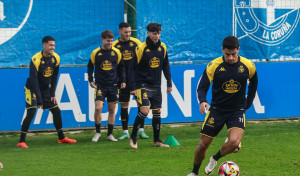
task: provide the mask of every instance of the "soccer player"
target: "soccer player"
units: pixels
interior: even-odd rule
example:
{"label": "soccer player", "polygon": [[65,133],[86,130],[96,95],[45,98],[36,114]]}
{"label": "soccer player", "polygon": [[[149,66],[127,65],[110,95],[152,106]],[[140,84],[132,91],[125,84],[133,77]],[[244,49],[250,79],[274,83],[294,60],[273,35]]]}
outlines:
{"label": "soccer player", "polygon": [[58,143],[76,143],[76,140],[65,137],[62,128],[62,123],[61,112],[57,104],[57,101],[55,97],[55,91],[59,69],[60,59],[59,55],[54,52],[55,48],[55,39],[50,36],[45,36],[42,40],[43,50],[35,54],[32,58],[30,64],[30,73],[25,86],[25,94],[27,114],[22,124],[20,140],[16,147],[28,148],[25,142],[26,135],[30,126],[31,121],[35,115],[37,108],[42,108],[45,110],[49,109],[53,116],[54,125],[57,131],[59,140],[58,139]]}
{"label": "soccer player", "polygon": [[[133,61],[133,55],[134,57],[136,47],[142,43],[137,39],[132,37],[131,36],[131,26],[127,23],[123,22],[119,24],[119,30],[120,38],[117,40],[113,42],[113,47],[115,47],[121,51],[126,73],[127,76],[128,74],[129,67]],[[120,140],[125,139],[129,139],[128,126],[128,122],[129,118],[128,113],[128,108],[130,97],[130,89],[133,89],[132,88],[128,86],[127,81],[128,83],[128,76],[126,77],[126,81],[127,87],[124,89],[120,89],[119,92],[119,101],[121,105],[121,119],[123,131],[122,135],[118,138]],[[141,139],[148,139],[149,137],[144,131],[144,123],[143,121],[140,125],[138,134]]]}
{"label": "soccer player", "polygon": [[131,93],[136,95],[137,99],[140,109],[134,123],[130,140],[130,147],[137,150],[137,138],[136,140],[138,126],[142,123],[147,116],[151,108],[153,115],[152,124],[154,135],[154,141],[153,146],[165,147],[169,147],[169,145],[163,144],[160,138],[161,114],[160,116],[161,111],[160,111],[162,103],[161,86],[161,76],[162,70],[167,81],[167,93],[171,93],[172,89],[171,75],[166,45],[160,41],[161,31],[161,25],[157,23],[151,23],[147,25],[147,34],[148,36],[145,42],[138,46],[136,52],[136,56],[135,61],[133,65],[135,72],[130,71],[130,75],[135,75],[133,76],[129,76],[129,78],[133,78],[135,76],[135,80],[134,80],[137,90],[132,91]]}
{"label": "soccer player", "polygon": [[[126,79],[124,66],[120,51],[112,46],[114,35],[110,30],[106,30],[101,33],[101,40],[103,45],[94,50],[91,55],[88,65],[88,79],[91,87],[95,88],[95,111],[94,115],[95,121],[96,132],[92,140],[93,142],[97,142],[101,135],[100,126],[101,128],[101,114],[105,99],[107,97],[109,115],[108,116],[108,127],[107,140],[112,141],[119,141],[112,135],[115,119],[115,113],[116,103],[118,103],[118,81],[121,81],[120,88],[122,89],[126,87]],[[95,82],[93,75],[95,68]]]}
{"label": "soccer player", "polygon": [[[197,94],[200,106],[199,110],[202,115],[207,110],[208,110],[201,130],[199,143],[195,151],[193,172],[189,176],[197,175],[202,162],[206,155],[206,150],[210,145],[214,137],[216,137],[226,123],[228,131],[228,140],[214,156],[210,157],[208,165],[205,168],[204,172],[208,175],[212,173],[220,158],[233,152],[237,148],[241,141],[245,130],[245,111],[251,107],[257,89],[258,81],[256,70],[254,63],[238,54],[240,48],[238,39],[233,36],[228,36],[223,41],[223,45],[222,49],[224,56],[217,58],[208,64],[199,82],[197,90]],[[206,98],[207,92],[212,82],[213,82],[212,89],[212,98],[210,108]],[[249,80],[248,91],[247,99],[245,95],[248,79]]]}

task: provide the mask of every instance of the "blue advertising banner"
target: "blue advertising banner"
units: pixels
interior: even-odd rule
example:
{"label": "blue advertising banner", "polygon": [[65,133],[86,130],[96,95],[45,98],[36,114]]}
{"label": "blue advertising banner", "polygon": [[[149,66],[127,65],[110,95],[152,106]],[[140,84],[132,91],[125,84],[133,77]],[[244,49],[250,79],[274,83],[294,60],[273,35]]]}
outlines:
{"label": "blue advertising banner", "polygon": [[[253,105],[246,113],[246,119],[284,118],[289,117],[296,117],[300,116],[299,108],[300,104],[298,97],[300,97],[300,92],[295,90],[300,84],[300,75],[299,71],[300,63],[297,62],[293,63],[256,63],[259,81],[258,89]],[[59,106],[62,111],[63,124],[63,128],[89,127],[94,127],[94,89],[89,86],[87,76],[87,67],[73,67],[71,68],[61,68],[57,84],[56,92],[56,96]],[[188,122],[203,121],[205,116],[200,114],[196,94],[196,90],[198,82],[206,66],[207,65],[172,65],[171,69],[173,85],[173,90],[171,94],[166,95],[166,80],[162,81],[163,104],[162,105],[162,123],[169,123]],[[28,69],[0,69],[1,81],[2,85],[0,88],[1,97],[0,102],[0,131],[11,131],[20,130],[22,122],[26,114],[25,103],[24,87],[29,71]],[[35,117],[32,122],[30,129],[54,129],[52,117],[48,110],[44,111],[39,109]],[[137,109],[135,101],[131,98],[129,112],[129,124],[132,125],[137,114]],[[103,126],[107,125],[107,102],[103,108],[102,119]],[[116,112],[116,120],[115,125],[121,125],[120,116],[120,108],[118,104],[118,109]],[[152,115],[149,114],[145,124],[151,124]],[[209,90],[208,98],[209,102],[211,98],[211,90]]]}
{"label": "blue advertising banner", "polygon": [[240,54],[246,56],[254,61],[269,60],[300,60],[300,28],[298,23],[300,15],[300,0],[228,0],[224,1],[220,0],[212,0],[190,1],[180,0],[176,1],[168,0],[163,1],[155,0],[139,0],[137,3],[137,10],[138,38],[144,41],[146,37],[146,26],[151,22],[157,22],[162,24],[162,28],[161,41],[167,44],[171,62],[188,63],[207,62],[212,60],[222,54],[222,42],[225,37],[231,35],[238,36],[240,43]]}
{"label": "blue advertising banner", "polygon": [[109,29],[116,35],[118,34],[118,26],[120,22],[124,21],[124,4],[123,0],[100,0],[102,1],[94,0],[85,1],[81,0],[47,0],[0,0],[0,67],[18,67],[24,65],[29,65],[30,58],[36,53],[42,49],[42,37],[49,35],[55,38],[56,42],[56,51],[61,57],[61,64],[66,65],[86,64],[93,50],[101,45],[101,31]]}

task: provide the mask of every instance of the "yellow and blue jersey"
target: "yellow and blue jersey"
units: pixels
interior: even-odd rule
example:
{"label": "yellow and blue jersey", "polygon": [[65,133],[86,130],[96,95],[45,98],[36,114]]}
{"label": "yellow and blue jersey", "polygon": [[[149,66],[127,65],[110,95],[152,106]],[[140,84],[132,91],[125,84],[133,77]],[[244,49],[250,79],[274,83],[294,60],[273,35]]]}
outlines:
{"label": "yellow and blue jersey", "polygon": [[120,50],[124,64],[126,75],[126,83],[127,85],[129,81],[128,78],[128,71],[131,64],[134,60],[135,50],[137,46],[141,44],[141,43],[138,39],[131,37],[130,38],[128,41],[124,42],[120,41],[119,39],[113,42],[113,47],[114,47]]}
{"label": "yellow and blue jersey", "polygon": [[[252,104],[257,89],[258,81],[256,70],[254,63],[247,59],[243,57],[239,56],[237,63],[233,64],[229,64],[224,61],[223,57],[219,57],[208,64],[199,82],[197,90],[197,94],[199,103],[203,102],[207,102],[206,98],[207,92],[212,82],[212,95],[211,106],[215,109],[221,111],[232,111],[242,109],[248,109]],[[247,99],[245,95],[247,84],[248,79],[249,80],[248,93]]]}
{"label": "yellow and blue jersey", "polygon": [[167,87],[172,87],[170,68],[169,63],[167,49],[165,44],[161,43],[159,47],[157,49],[151,50],[147,44],[146,42],[143,43],[137,47],[136,52],[136,56],[134,62],[133,69],[135,71],[131,71],[131,74],[129,74],[129,78],[135,78],[134,83],[137,89],[145,86],[151,88],[160,88],[161,86],[161,72],[163,71],[165,77],[167,81]]}
{"label": "yellow and blue jersey", "polygon": [[41,104],[42,101],[41,96],[41,92],[51,91],[50,92],[51,97],[55,97],[55,92],[57,80],[57,78],[59,70],[60,58],[58,54],[54,53],[49,57],[44,57],[42,53],[44,51],[40,51],[33,56],[30,63],[30,74],[28,78],[26,83],[26,87],[32,91],[36,96],[38,104]]}
{"label": "yellow and blue jersey", "polygon": [[108,87],[117,85],[120,78],[120,82],[125,82],[126,79],[124,66],[120,51],[117,48],[113,47],[111,49],[107,50],[101,49],[101,47],[99,47],[93,51],[90,57],[90,59],[88,65],[88,78],[89,82],[94,82],[94,79],[93,74],[95,69],[95,83],[103,87]]}

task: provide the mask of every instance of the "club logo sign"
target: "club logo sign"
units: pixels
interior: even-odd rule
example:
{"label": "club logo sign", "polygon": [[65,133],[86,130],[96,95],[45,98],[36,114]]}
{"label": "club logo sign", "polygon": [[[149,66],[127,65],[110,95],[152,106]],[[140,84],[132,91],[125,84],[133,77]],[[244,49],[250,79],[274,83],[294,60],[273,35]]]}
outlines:
{"label": "club logo sign", "polygon": [[241,30],[246,34],[238,38],[242,38],[248,36],[252,39],[262,44],[269,45],[277,45],[285,41],[293,32],[297,26],[299,20],[299,16],[300,0],[238,0],[234,0],[235,17],[238,24]]}
{"label": "club logo sign", "polygon": [[[33,0],[6,0],[1,0],[0,3],[0,45],[1,45],[12,38],[12,37],[18,33],[24,25],[28,19],[32,9],[33,1]],[[14,9],[18,9],[19,10],[14,10]],[[18,6],[18,8],[14,7]]]}

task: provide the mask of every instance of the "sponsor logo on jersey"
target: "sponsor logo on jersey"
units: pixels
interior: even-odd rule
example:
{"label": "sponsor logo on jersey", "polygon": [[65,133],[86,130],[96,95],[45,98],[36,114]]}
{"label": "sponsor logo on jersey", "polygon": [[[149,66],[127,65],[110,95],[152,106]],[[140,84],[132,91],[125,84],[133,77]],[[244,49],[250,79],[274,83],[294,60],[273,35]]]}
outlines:
{"label": "sponsor logo on jersey", "polygon": [[43,62],[42,60],[41,64],[45,64],[44,60]]}
{"label": "sponsor logo on jersey", "polygon": [[43,73],[44,77],[48,77],[52,76],[53,72],[53,68],[49,67],[47,67],[44,71]]}
{"label": "sponsor logo on jersey", "polygon": [[112,63],[110,61],[106,60],[103,62],[102,61],[101,67],[102,69],[107,71],[112,69]]}
{"label": "sponsor logo on jersey", "polygon": [[241,84],[239,82],[235,81],[232,79],[228,81],[224,83],[223,82],[222,89],[227,93],[235,93],[239,91],[241,87]]}
{"label": "sponsor logo on jersey", "polygon": [[99,53],[98,56],[102,56],[102,53]]}
{"label": "sponsor logo on jersey", "polygon": [[151,59],[149,63],[149,64],[151,68],[155,68],[159,67],[160,63],[160,59],[156,57],[155,57]]}
{"label": "sponsor logo on jersey", "polygon": [[123,55],[123,60],[128,60],[132,59],[133,55],[133,52],[129,51],[130,50],[125,50],[124,52],[123,50],[122,57]]}
{"label": "sponsor logo on jersey", "polygon": [[158,51],[160,52],[162,50],[161,47],[158,47]]}
{"label": "sponsor logo on jersey", "polygon": [[226,71],[224,67],[221,67],[219,70],[219,71],[223,71],[221,72]]}
{"label": "sponsor logo on jersey", "polygon": [[147,49],[146,52],[150,52],[150,49]]}
{"label": "sponsor logo on jersey", "polygon": [[277,45],[285,41],[293,32],[297,26],[299,20],[300,14],[300,0],[287,0],[283,1],[279,0],[234,0],[234,11],[236,20],[234,20],[234,26],[238,22],[239,28],[235,27],[235,35],[239,35],[237,29],[245,33],[244,35],[238,38],[242,38],[248,36],[253,40],[259,43],[267,45]]}
{"label": "sponsor logo on jersey", "polygon": [[55,59],[53,57],[52,59],[52,63],[55,63]]}
{"label": "sponsor logo on jersey", "polygon": [[101,90],[98,90],[97,92],[97,96],[102,96],[102,94]]}
{"label": "sponsor logo on jersey", "polygon": [[133,42],[130,42],[129,45],[131,47],[133,47],[134,46]]}
{"label": "sponsor logo on jersey", "polygon": [[117,45],[117,48],[121,48],[121,45]]}

